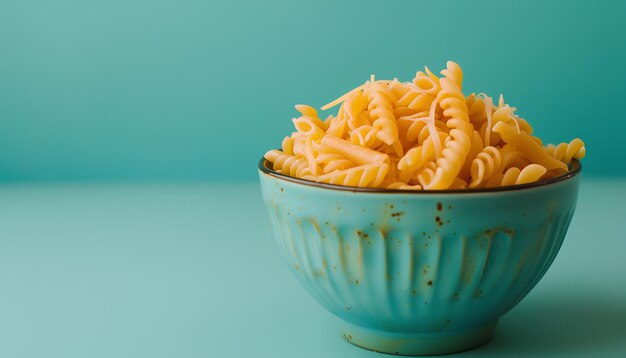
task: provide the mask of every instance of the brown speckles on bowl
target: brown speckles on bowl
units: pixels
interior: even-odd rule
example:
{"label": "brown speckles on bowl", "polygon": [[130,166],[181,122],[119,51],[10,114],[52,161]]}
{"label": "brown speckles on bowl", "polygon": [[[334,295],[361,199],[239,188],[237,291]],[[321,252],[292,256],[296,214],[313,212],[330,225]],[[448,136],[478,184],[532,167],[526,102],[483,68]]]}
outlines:
{"label": "brown speckles on bowl", "polygon": [[435,216],[435,221],[438,226],[443,226],[443,222],[440,216]]}

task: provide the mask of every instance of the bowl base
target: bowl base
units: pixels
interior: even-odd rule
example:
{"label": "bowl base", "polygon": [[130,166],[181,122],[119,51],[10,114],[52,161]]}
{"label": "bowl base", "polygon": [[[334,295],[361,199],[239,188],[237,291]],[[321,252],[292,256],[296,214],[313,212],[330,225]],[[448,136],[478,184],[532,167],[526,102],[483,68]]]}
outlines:
{"label": "bowl base", "polygon": [[390,332],[374,330],[343,322],[340,331],[343,338],[350,343],[369,350],[391,354],[404,355],[437,355],[453,353],[468,350],[485,344],[493,337],[498,320],[495,320],[484,325],[464,331],[448,333],[418,333]]}

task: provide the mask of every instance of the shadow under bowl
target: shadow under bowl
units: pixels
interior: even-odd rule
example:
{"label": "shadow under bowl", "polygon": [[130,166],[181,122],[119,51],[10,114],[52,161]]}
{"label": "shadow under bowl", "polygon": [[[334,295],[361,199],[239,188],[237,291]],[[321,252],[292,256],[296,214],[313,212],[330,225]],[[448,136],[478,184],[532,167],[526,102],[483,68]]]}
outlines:
{"label": "shadow under bowl", "polygon": [[345,187],[312,182],[283,175],[270,170],[261,158],[259,169],[262,191],[279,249],[294,275],[315,300],[340,319],[340,332],[347,341],[361,347],[380,352],[408,355],[446,354],[470,349],[486,343],[493,336],[498,319],[523,299],[545,274],[560,248],[575,210],[581,171],[580,162],[574,161],[570,172],[560,177],[529,184],[496,188],[453,191],[410,191]]}

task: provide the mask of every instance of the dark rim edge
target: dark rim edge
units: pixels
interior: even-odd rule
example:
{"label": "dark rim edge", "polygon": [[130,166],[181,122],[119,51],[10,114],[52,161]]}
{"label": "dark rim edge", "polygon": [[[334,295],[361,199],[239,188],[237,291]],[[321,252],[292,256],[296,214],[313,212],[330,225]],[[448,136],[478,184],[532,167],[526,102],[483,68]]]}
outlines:
{"label": "dark rim edge", "polygon": [[450,190],[408,190],[380,188],[369,188],[346,186],[316,182],[290,176],[276,172],[266,166],[267,159],[263,157],[259,160],[258,167],[259,170],[268,175],[284,180],[303,185],[334,190],[355,192],[372,193],[399,194],[418,194],[422,195],[437,194],[484,193],[507,191],[514,191],[543,186],[567,180],[576,176],[581,172],[582,166],[579,160],[573,158],[571,170],[560,176],[525,184],[485,188],[460,189]]}

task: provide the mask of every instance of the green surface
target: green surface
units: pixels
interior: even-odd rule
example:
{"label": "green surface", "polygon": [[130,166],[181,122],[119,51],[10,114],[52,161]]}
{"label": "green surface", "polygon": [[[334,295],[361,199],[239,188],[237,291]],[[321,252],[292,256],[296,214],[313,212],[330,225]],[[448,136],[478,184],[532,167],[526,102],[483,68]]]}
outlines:
{"label": "green surface", "polygon": [[276,147],[292,129],[293,104],[305,102],[319,107],[368,79],[371,73],[408,80],[424,65],[440,70],[450,58],[460,63],[465,71],[465,88],[497,96],[501,92],[535,128],[537,134],[547,142],[563,141],[579,136],[587,142],[586,174],[626,175],[626,166],[616,164],[626,153],[609,135],[626,132],[626,122],[621,117],[626,77],[625,2],[613,0],[507,1],[347,1],[105,0],[2,0],[0,8],[0,180],[54,181],[256,179],[256,161],[266,150]]}
{"label": "green surface", "polygon": [[[345,343],[336,332],[334,318],[311,299],[286,269],[276,249],[257,184],[170,185],[42,185],[0,185],[0,329],[2,357],[299,357],[384,357]],[[578,208],[562,250],[543,280],[518,307],[502,318],[493,342],[462,356],[554,356],[589,357],[626,355],[626,300],[624,218],[626,207],[626,180],[583,180]]]}

